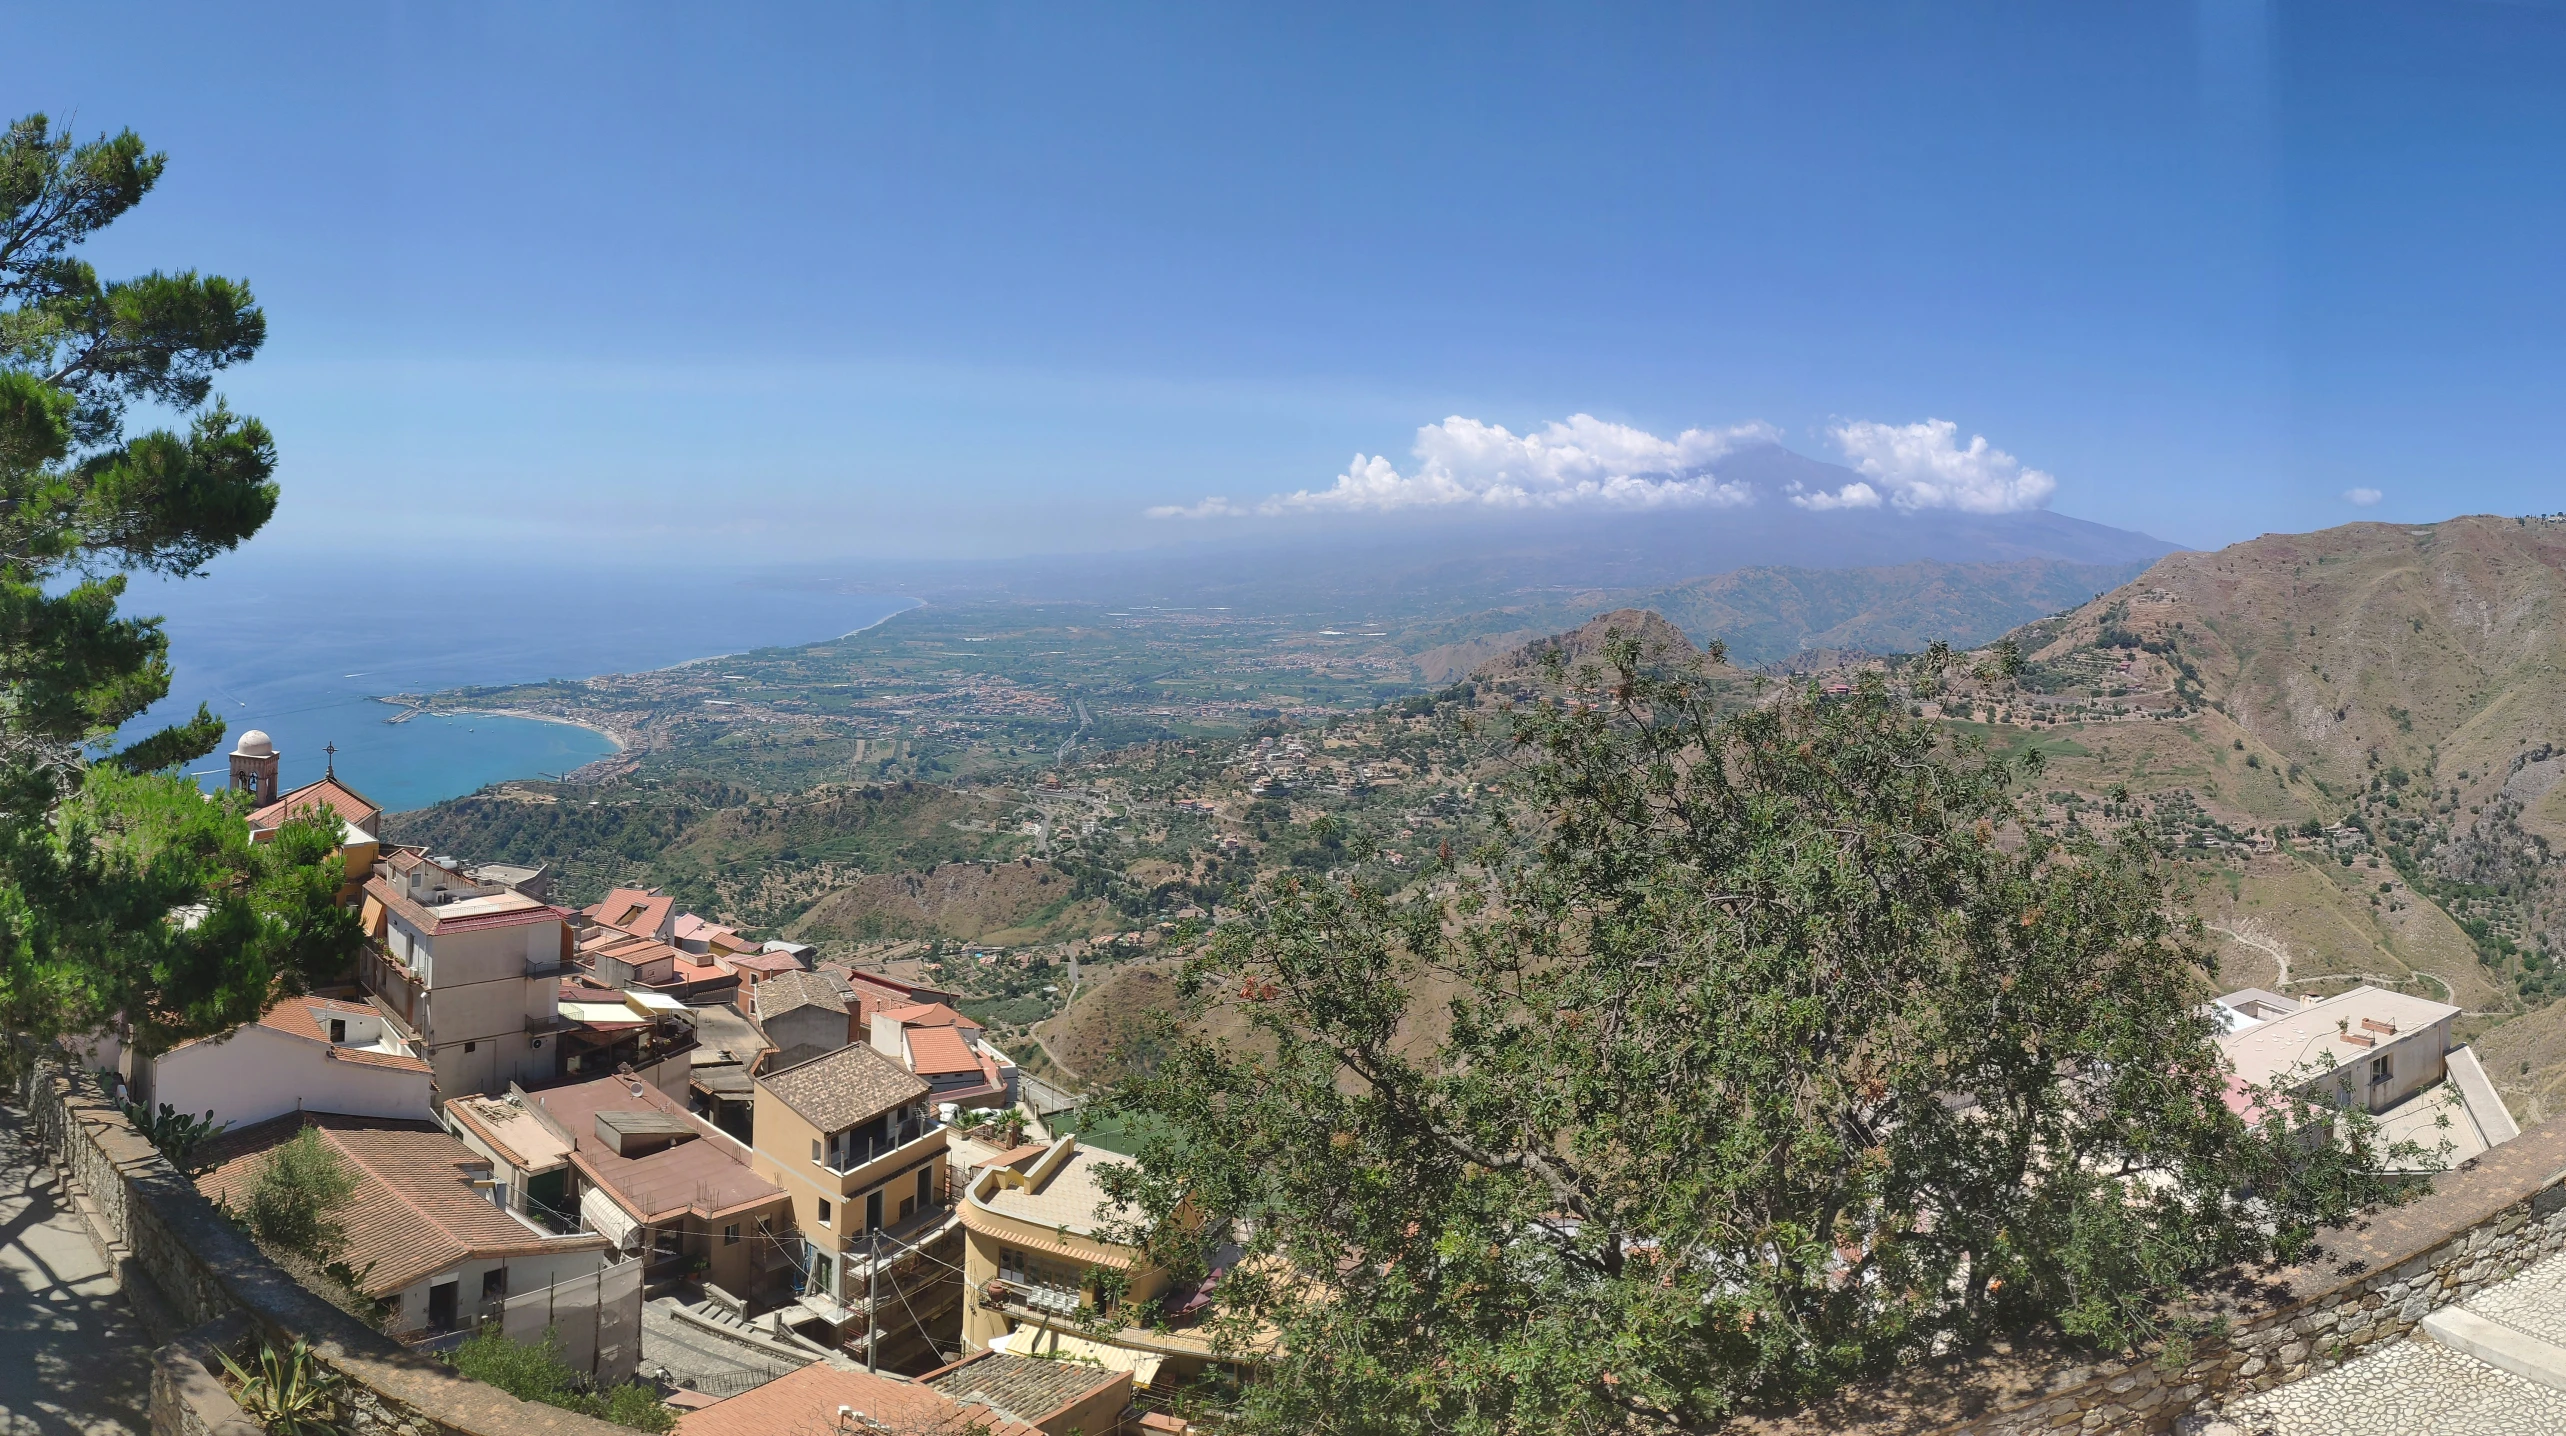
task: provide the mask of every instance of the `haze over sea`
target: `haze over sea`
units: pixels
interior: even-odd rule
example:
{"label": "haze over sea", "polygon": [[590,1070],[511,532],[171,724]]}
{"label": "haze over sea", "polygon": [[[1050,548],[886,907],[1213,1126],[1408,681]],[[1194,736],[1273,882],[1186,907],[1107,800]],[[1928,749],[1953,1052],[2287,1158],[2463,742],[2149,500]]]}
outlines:
{"label": "haze over sea", "polygon": [[570,724],[484,715],[398,717],[403,709],[378,701],[380,695],[643,670],[757,648],[820,642],[878,622],[914,603],[907,598],[794,586],[759,573],[696,570],[676,574],[656,565],[590,569],[536,553],[506,567],[409,569],[396,559],[358,561],[256,549],[217,559],[205,579],[136,579],[122,607],[126,613],[166,615],[175,678],[169,698],[129,726],[129,736],[184,717],[202,700],[230,725],[222,750],[190,767],[210,787],[224,781],[223,753],[251,727],[268,731],[283,754],[281,781],[288,788],[322,776],[326,745],[335,743],[338,775],[390,812],[415,809],[507,779],[556,776],[616,750],[605,736]]}

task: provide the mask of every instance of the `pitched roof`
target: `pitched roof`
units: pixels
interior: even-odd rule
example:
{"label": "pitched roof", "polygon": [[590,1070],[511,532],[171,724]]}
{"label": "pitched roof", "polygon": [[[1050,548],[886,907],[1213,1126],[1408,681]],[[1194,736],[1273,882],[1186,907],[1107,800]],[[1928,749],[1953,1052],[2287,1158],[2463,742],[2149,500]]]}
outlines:
{"label": "pitched roof", "polygon": [[1041,1436],[1040,1429],[1022,1421],[965,1405],[931,1386],[839,1366],[823,1359],[745,1392],[680,1415],[675,1436],[772,1436],[776,1434],[841,1430],[838,1411],[845,1406],[902,1433],[956,1433],[986,1429],[996,1436]]}
{"label": "pitched roof", "polygon": [[800,960],[788,953],[772,952],[726,954],[724,960],[735,969],[760,974],[779,974],[785,972],[808,970]]}
{"label": "pitched roof", "polygon": [[[333,1016],[382,1022],[382,1014],[369,1005],[309,996],[290,996],[277,999],[257,1020],[257,1025],[275,1032],[325,1047],[328,1059],[427,1074],[432,1070],[430,1064],[417,1056],[365,1047],[342,1047],[330,1042],[321,1024]],[[219,1036],[191,1039],[176,1046],[183,1048],[221,1040]]]}
{"label": "pitched roof", "polygon": [[431,935],[569,919],[570,911],[545,904],[510,889],[430,907],[412,900],[386,879],[368,878],[363,893],[423,932]]}
{"label": "pitched roof", "polygon": [[761,1077],[757,1081],[785,1105],[824,1132],[835,1131],[925,1098],[930,1084],[867,1045],[854,1044],[823,1057]]}
{"label": "pitched roof", "polygon": [[980,1025],[943,1003],[929,1003],[883,1009],[880,1015],[911,1027],[960,1027],[974,1031],[980,1030]]}
{"label": "pitched roof", "polygon": [[611,891],[606,899],[584,911],[602,925],[644,936],[656,936],[668,918],[674,901],[673,897],[642,889],[618,888]]}
{"label": "pitched roof", "polygon": [[979,1073],[981,1063],[959,1031],[949,1026],[908,1028],[905,1033],[911,1070],[920,1076],[931,1077],[963,1072]]}
{"label": "pitched roof", "polygon": [[842,1015],[849,1009],[833,985],[820,975],[796,970],[777,974],[755,985],[752,990],[758,1018],[762,1021],[805,1006],[816,1006]]}
{"label": "pitched roof", "polygon": [[1094,1365],[1019,1355],[1011,1352],[989,1352],[966,1358],[920,1378],[920,1384],[961,1403],[987,1406],[995,1413],[1038,1424],[1105,1387],[1130,1380],[1130,1372],[1101,1370]]}
{"label": "pitched roof", "polygon": [[334,815],[343,821],[360,825],[380,817],[381,807],[332,776],[299,787],[280,796],[275,802],[254,810],[247,819],[253,829],[275,828],[306,810],[316,809]]}
{"label": "pitched roof", "polygon": [[289,1114],[214,1138],[200,1152],[214,1167],[197,1184],[212,1199],[236,1207],[244,1201],[256,1170],[269,1153],[310,1125],[347,1162],[357,1179],[356,1191],[336,1215],[348,1238],[338,1257],[362,1274],[366,1295],[382,1297],[467,1259],[567,1250],[603,1250],[604,1237],[548,1237],[495,1205],[470,1184],[473,1176],[487,1173],[490,1163],[434,1124],[306,1112]]}

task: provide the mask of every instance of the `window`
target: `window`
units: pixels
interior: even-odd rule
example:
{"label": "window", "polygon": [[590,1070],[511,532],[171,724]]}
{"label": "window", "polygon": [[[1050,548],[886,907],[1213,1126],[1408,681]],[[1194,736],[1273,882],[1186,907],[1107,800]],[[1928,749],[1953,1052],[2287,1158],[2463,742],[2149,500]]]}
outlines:
{"label": "window", "polygon": [[865,1230],[869,1232],[883,1227],[884,1193],[878,1190],[866,1196],[866,1221]]}
{"label": "window", "polygon": [[915,1204],[917,1208],[924,1208],[934,1204],[932,1199],[934,1170],[933,1164],[917,1173]]}
{"label": "window", "polygon": [[463,1051],[468,1054],[473,1053],[477,1050],[477,1041],[468,1041],[463,1044]]}
{"label": "window", "polygon": [[832,1215],[832,1203],[827,1199],[823,1198],[818,1201],[818,1223],[825,1228],[831,1225]]}
{"label": "window", "polygon": [[2373,1058],[2370,1064],[2370,1082],[2376,1084],[2390,1081],[2392,1074],[2392,1056],[2382,1055]]}
{"label": "window", "polygon": [[820,1139],[814,1138],[811,1144],[811,1160],[816,1164],[823,1164],[823,1145]]}
{"label": "window", "polygon": [[1024,1252],[1002,1247],[999,1253],[999,1274],[1001,1279],[1013,1283],[1022,1283],[1027,1281]]}
{"label": "window", "polygon": [[486,1303],[504,1298],[506,1291],[506,1268],[498,1267],[485,1272],[482,1277],[481,1286],[481,1300]]}
{"label": "window", "polygon": [[723,1230],[723,1245],[737,1244],[740,1238],[740,1227],[738,1223],[728,1223]]}
{"label": "window", "polygon": [[917,1205],[914,1197],[904,1197],[901,1202],[898,1214],[899,1219],[904,1221],[914,1214]]}
{"label": "window", "polygon": [[332,1018],[329,1024],[329,1040],[334,1044],[344,1043],[347,1039],[347,1026],[345,1018]]}

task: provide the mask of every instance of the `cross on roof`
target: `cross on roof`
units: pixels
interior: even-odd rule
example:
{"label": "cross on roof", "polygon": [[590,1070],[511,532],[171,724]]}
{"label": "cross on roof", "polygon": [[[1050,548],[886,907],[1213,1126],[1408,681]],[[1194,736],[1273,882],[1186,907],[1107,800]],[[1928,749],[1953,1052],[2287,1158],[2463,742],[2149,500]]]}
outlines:
{"label": "cross on roof", "polygon": [[334,764],[335,744],[333,742],[325,745],[325,777],[334,778]]}

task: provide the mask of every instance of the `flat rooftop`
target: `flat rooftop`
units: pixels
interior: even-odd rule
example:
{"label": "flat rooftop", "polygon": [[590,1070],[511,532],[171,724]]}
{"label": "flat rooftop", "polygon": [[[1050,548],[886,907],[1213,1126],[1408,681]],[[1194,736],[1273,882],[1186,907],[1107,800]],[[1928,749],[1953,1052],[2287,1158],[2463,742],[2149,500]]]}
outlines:
{"label": "flat rooftop", "polygon": [[[2457,1007],[2365,985],[2335,997],[2299,1006],[2297,1010],[2223,1035],[2218,1040],[2242,1082],[2264,1086],[2298,1067],[2325,1067],[2328,1056],[2336,1066],[2347,1066],[2377,1054],[2381,1048],[2458,1014]],[[2365,1026],[2365,1021],[2389,1027],[2389,1032]]]}

